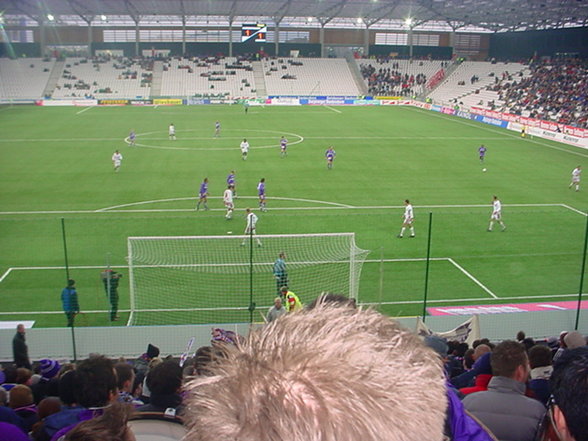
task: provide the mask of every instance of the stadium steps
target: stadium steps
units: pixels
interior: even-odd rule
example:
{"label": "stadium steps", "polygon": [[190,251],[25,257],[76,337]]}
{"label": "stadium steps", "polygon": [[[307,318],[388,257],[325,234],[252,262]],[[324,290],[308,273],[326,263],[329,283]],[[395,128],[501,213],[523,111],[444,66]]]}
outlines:
{"label": "stadium steps", "polygon": [[357,61],[352,54],[347,54],[345,57],[350,71],[352,75],[358,90],[359,90],[361,95],[368,95],[368,88],[363,78]]}
{"label": "stadium steps", "polygon": [[460,64],[455,62],[451,62],[448,67],[445,68],[445,73],[444,80],[440,81],[433,88],[429,89],[426,90],[424,94],[426,96],[430,94],[440,87],[449,76],[459,68]]}
{"label": "stadium steps", "polygon": [[43,97],[52,96],[52,95],[63,72],[65,64],[65,60],[57,60],[54,65],[46,84],[45,88],[43,92]]}
{"label": "stadium steps", "polygon": [[267,98],[267,93],[263,68],[262,61],[253,61],[252,64],[255,84],[256,94],[258,98]]}
{"label": "stadium steps", "polygon": [[153,67],[153,77],[151,85],[151,97],[161,96],[162,83],[163,71],[163,61],[155,61]]}

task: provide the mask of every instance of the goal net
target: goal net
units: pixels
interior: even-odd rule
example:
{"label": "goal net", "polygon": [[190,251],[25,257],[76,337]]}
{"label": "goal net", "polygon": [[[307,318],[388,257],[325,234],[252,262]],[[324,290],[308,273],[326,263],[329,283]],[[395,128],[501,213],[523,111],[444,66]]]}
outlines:
{"label": "goal net", "polygon": [[354,233],[335,233],[328,234],[233,236],[132,237],[128,237],[128,250],[131,308],[128,325],[152,325],[198,323],[216,324],[261,321],[272,304],[284,279],[278,281],[274,274],[274,264],[282,251],[286,256],[287,286],[305,303],[310,302],[324,291],[342,294],[357,299],[359,281],[362,265],[369,251],[356,247]]}

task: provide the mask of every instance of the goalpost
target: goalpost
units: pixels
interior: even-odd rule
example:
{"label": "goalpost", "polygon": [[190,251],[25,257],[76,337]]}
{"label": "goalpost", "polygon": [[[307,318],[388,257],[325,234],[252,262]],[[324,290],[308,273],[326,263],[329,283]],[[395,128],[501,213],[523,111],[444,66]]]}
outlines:
{"label": "goalpost", "polygon": [[[151,325],[201,323],[213,324],[249,322],[253,312],[253,321],[261,321],[278,293],[279,283],[273,273],[274,264],[280,253],[285,252],[288,287],[306,303],[311,301],[324,291],[341,294],[357,299],[361,267],[369,252],[356,246],[354,233],[331,233],[325,234],[231,236],[128,237],[128,253],[131,313],[127,325]],[[257,239],[262,242],[258,247]]]}

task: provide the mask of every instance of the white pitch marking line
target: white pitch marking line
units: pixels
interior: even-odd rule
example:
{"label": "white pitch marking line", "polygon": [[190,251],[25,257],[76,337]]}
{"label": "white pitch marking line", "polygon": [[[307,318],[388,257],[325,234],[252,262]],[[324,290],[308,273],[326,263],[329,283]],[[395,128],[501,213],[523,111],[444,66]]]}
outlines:
{"label": "white pitch marking line", "polygon": [[[191,212],[195,210],[191,209],[155,209],[133,210],[117,210],[117,208],[138,205],[143,205],[152,203],[188,200],[197,200],[197,197],[185,197],[181,198],[173,198],[158,200],[136,202],[93,210],[58,210],[52,211],[48,210],[40,211],[12,211],[0,212],[0,215],[52,214],[76,214],[99,213],[138,213],[161,212]],[[268,199],[280,200],[301,201],[330,205],[319,207],[279,207],[271,208],[271,211],[314,210],[345,209],[359,210],[372,209],[404,209],[404,206],[389,206],[385,205],[377,206],[354,206],[333,202],[307,199],[293,198],[272,197]],[[450,208],[488,208],[488,204],[473,204],[469,205],[420,205],[416,208]],[[562,207],[577,211],[573,208],[560,203],[549,203],[547,204],[503,204],[504,207]],[[240,196],[239,199],[257,199],[257,196]],[[225,211],[225,208],[213,208],[209,211]],[[208,199],[221,199],[221,197],[212,196]],[[583,212],[578,211],[578,213],[585,215]]]}
{"label": "white pitch marking line", "polygon": [[[500,301],[511,300],[540,299],[544,299],[578,297],[578,294],[554,294],[552,295],[524,296],[512,297],[500,297],[496,299]],[[427,300],[427,303],[452,303],[461,302],[484,301],[491,301],[486,297],[481,298],[450,299],[432,300]],[[409,300],[405,301],[383,302],[358,302],[362,305],[390,305],[413,304],[422,304],[423,300]]]}
{"label": "white pitch marking line", "polygon": [[[435,112],[428,112],[431,116],[454,122],[460,124],[481,129],[495,134],[500,133],[496,128],[490,127],[484,127],[483,124],[479,125],[465,122],[462,118],[456,117],[447,117],[441,116],[445,114],[439,114]],[[527,141],[549,148],[562,151],[568,153],[583,157],[588,157],[588,155],[570,150],[562,148],[545,143],[537,141],[533,139],[526,138]],[[520,136],[506,132],[504,135],[510,138],[515,139],[519,139]],[[408,107],[412,110],[421,111],[418,108]]]}
{"label": "white pitch marking line", "polygon": [[10,274],[13,268],[8,268],[2,276],[1,278],[0,276],[0,283]]}
{"label": "white pitch marking line", "polygon": [[87,111],[88,110],[89,110],[93,107],[89,106],[80,111],[76,112],[76,115],[78,115]]}
{"label": "white pitch marking line", "polygon": [[471,274],[451,258],[448,258],[448,261],[451,263],[464,274],[480,287],[490,295],[494,298],[497,299],[498,297],[489,289],[483,284],[479,281]]}
{"label": "white pitch marking line", "polygon": [[339,110],[331,107],[332,106],[325,105],[326,108],[334,112],[341,114],[343,112]]}
{"label": "white pitch marking line", "polygon": [[588,216],[588,214],[582,211],[576,209],[566,204],[561,204],[561,206],[574,212],[584,216]]}

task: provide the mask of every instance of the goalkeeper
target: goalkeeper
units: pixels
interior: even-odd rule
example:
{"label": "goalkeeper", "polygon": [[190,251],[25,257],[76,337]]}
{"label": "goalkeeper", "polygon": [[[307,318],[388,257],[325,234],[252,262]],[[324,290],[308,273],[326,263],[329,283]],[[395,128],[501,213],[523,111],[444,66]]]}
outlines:
{"label": "goalkeeper", "polygon": [[119,319],[118,312],[119,296],[118,292],[118,288],[119,282],[123,275],[119,273],[110,269],[108,269],[101,272],[101,277],[107,297],[109,298],[110,306],[111,306],[110,313],[110,321],[116,321]]}
{"label": "goalkeeper", "polygon": [[288,279],[285,259],[286,255],[284,251],[280,252],[273,266],[273,274],[276,280],[276,287],[278,296],[280,295],[282,287],[288,287]]}

